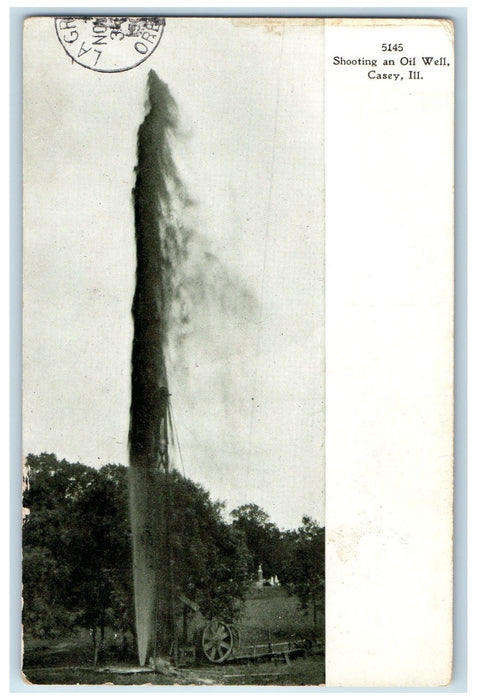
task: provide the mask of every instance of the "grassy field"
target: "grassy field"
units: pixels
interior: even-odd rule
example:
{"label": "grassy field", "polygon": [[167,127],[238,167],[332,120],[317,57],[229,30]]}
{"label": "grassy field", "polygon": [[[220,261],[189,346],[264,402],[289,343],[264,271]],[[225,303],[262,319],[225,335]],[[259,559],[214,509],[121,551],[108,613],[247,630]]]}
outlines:
{"label": "grassy field", "polygon": [[[314,652],[306,657],[293,659],[286,663],[286,659],[267,660],[251,662],[228,661],[222,664],[195,664],[191,667],[159,673],[137,668],[135,659],[128,667],[124,662],[120,665],[108,651],[100,667],[93,668],[91,641],[87,632],[83,631],[74,636],[53,642],[25,639],[24,672],[27,683],[47,685],[96,685],[103,684],[126,685],[224,685],[231,686],[254,685],[298,686],[307,685],[317,686],[324,683],[324,657],[318,645],[314,647]],[[252,592],[246,601],[244,612],[239,625],[242,649],[248,645],[312,637],[312,623],[309,615],[304,614],[295,598],[289,597],[282,589],[266,588]]]}
{"label": "grassy field", "polygon": [[253,596],[247,599],[244,612],[240,625],[243,641],[250,642],[270,639],[274,641],[296,637],[305,637],[313,635],[313,624],[311,614],[302,610],[297,599],[288,595],[281,588],[264,588],[255,592]]}

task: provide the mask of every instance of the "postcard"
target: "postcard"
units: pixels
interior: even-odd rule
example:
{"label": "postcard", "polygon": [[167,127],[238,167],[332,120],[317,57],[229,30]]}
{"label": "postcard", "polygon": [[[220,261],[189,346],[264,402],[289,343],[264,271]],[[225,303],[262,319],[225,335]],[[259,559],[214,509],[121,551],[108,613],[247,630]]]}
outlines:
{"label": "postcard", "polygon": [[288,686],[440,686],[450,682],[452,669],[453,301],[453,130],[454,74],[453,24],[448,20],[123,16],[30,17],[24,23],[23,609],[23,678],[33,685]]}

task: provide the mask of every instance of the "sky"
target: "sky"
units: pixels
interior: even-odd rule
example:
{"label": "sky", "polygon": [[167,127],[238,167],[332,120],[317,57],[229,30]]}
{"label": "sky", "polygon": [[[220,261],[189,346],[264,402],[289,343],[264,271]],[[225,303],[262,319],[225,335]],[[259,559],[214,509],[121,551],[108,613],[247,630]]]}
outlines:
{"label": "sky", "polygon": [[210,287],[195,302],[186,338],[168,348],[168,367],[172,406],[182,455],[174,454],[176,467],[208,489],[213,497],[226,501],[226,512],[244,503],[257,502],[281,528],[297,528],[304,513],[324,524],[324,246],[322,29],[313,22],[291,21],[286,27],[224,19],[168,19],[159,47],[143,64],[130,71],[106,74],[86,69],[68,59],[57,38],[51,17],[31,20],[25,28],[24,77],[24,337],[23,453],[54,452],[58,457],[95,466],[111,463],[127,464],[132,328],[131,306],[135,280],[134,221],[132,203],[137,130],[145,115],[147,73],[152,69],[166,82],[178,105],[181,127],[174,145],[175,161],[194,204],[184,215],[184,223],[194,231],[189,272],[208,259]]}

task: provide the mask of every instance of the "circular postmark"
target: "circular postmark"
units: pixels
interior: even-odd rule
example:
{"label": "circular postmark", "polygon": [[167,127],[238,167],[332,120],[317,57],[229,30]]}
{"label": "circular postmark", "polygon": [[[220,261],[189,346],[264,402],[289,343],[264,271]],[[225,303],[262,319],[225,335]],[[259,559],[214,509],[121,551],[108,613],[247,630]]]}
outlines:
{"label": "circular postmark", "polygon": [[126,71],[136,67],[143,62],[153,53],[160,41],[165,25],[165,19],[161,17],[112,17],[108,16],[96,17],[84,17],[55,17],[55,27],[59,41],[70,58],[81,66],[95,71],[109,73]]}

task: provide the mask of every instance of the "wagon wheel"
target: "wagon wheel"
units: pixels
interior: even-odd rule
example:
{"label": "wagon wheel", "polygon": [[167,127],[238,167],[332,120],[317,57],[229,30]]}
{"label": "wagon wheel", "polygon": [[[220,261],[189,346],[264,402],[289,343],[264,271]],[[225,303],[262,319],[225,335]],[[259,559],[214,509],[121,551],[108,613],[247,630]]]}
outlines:
{"label": "wagon wheel", "polygon": [[232,652],[234,643],[234,635],[228,624],[218,620],[213,620],[206,625],[203,631],[202,638],[202,646],[205,656],[214,663],[221,663],[227,659]]}

